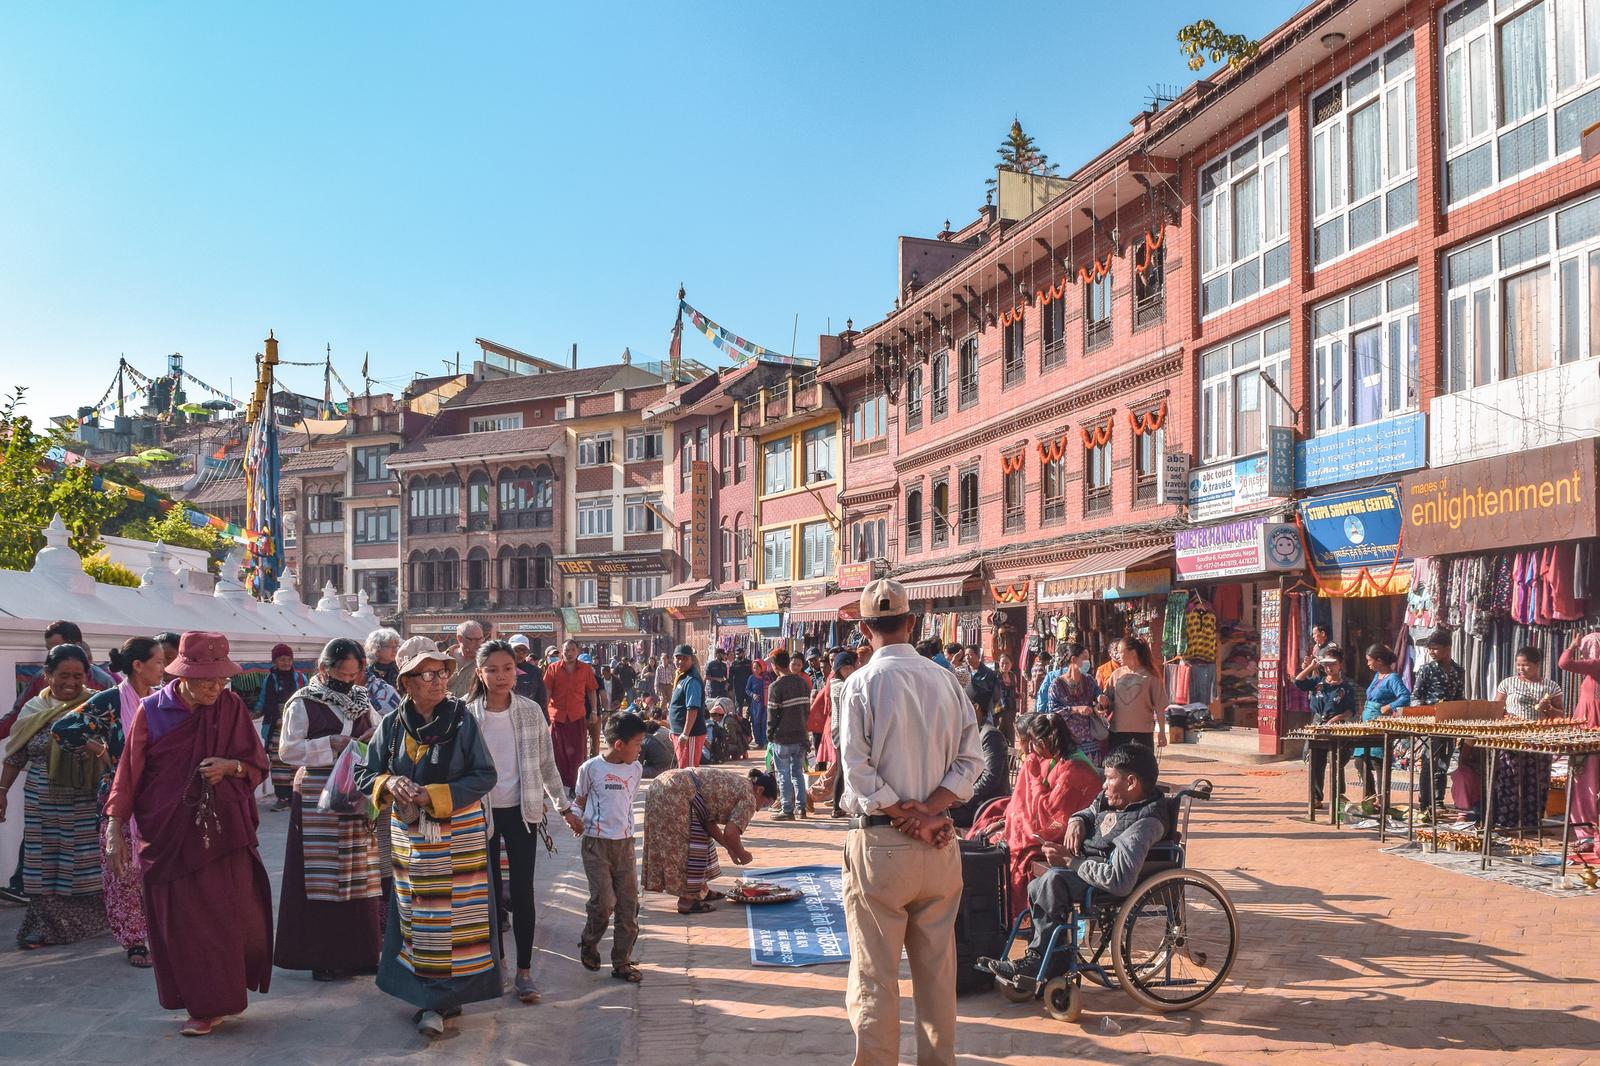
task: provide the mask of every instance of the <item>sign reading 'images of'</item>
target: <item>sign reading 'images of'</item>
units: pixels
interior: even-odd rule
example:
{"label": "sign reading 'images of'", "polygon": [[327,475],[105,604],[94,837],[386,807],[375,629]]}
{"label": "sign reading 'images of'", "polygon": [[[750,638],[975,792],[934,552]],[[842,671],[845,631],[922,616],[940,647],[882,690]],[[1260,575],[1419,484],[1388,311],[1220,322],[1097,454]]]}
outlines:
{"label": "sign reading 'images of'", "polygon": [[1415,556],[1450,555],[1600,536],[1600,518],[1596,494],[1596,441],[1585,440],[1417,473],[1402,480],[1401,497],[1408,549]]}

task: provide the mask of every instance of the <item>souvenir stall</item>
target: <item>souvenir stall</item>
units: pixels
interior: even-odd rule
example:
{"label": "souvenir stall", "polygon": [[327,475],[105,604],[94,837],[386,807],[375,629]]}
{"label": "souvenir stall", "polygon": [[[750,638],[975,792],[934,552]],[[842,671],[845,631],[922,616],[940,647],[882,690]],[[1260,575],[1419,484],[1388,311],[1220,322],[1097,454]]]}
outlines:
{"label": "souvenir stall", "polygon": [[964,563],[930,567],[905,573],[897,578],[905,587],[912,609],[919,617],[920,623],[915,633],[916,638],[937,637],[944,643],[981,643],[984,635],[984,594],[980,588],[980,561],[969,561]]}
{"label": "souvenir stall", "polygon": [[992,581],[989,586],[991,605],[989,617],[991,642],[988,649],[990,659],[998,666],[1006,658],[1023,677],[1031,664],[1028,611],[1031,583],[1026,580]]}
{"label": "souvenir stall", "polygon": [[829,592],[822,585],[808,588],[800,587],[791,589],[791,602],[785,632],[791,650],[817,649],[822,650],[847,644],[856,631],[854,618],[859,612],[860,591]]}
{"label": "souvenir stall", "polygon": [[1160,642],[1164,613],[1172,580],[1170,543],[1130,547],[1086,556],[1053,577],[1041,578],[1035,585],[1036,608],[1031,632],[1052,655],[1063,643],[1083,643],[1097,663],[1106,661],[1109,641],[1135,635],[1156,647]]}

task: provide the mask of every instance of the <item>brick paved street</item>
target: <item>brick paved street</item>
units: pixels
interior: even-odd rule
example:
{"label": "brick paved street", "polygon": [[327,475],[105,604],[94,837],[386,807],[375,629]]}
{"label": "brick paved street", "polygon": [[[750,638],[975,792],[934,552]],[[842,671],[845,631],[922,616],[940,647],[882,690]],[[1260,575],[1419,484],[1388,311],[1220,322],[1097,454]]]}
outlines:
{"label": "brick paved street", "polygon": [[[1124,994],[1089,989],[1082,1022],[1067,1026],[1047,1018],[1038,1004],[1012,1006],[993,994],[962,999],[959,1044],[963,1062],[1019,1064],[1073,1062],[1585,1063],[1600,1060],[1600,896],[1565,899],[1498,886],[1379,852],[1375,836],[1294,822],[1304,785],[1298,764],[1256,770],[1172,761],[1172,780],[1208,775],[1217,783],[1217,800],[1197,814],[1191,864],[1217,874],[1239,905],[1244,942],[1231,983],[1197,1013],[1159,1017],[1141,1012]],[[666,897],[648,898],[640,950],[646,981],[638,989],[580,970],[573,955],[585,889],[569,837],[555,857],[540,857],[543,1006],[477,1005],[431,1050],[410,1029],[406,1007],[374,991],[369,978],[319,986],[306,975],[275,972],[272,991],[204,1043],[176,1036],[178,1016],[156,1007],[151,977],[128,967],[110,939],[22,956],[11,948],[20,910],[0,910],[0,1059],[47,1063],[270,1062],[279,1063],[389,1062],[420,1055],[455,1062],[668,1066],[845,1062],[851,1041],[843,1010],[844,969],[752,970],[742,913],[731,906],[693,920],[677,916]],[[772,823],[763,815],[750,835],[759,867],[832,861],[844,830],[838,822]],[[265,814],[264,852],[274,873],[281,859],[285,816]],[[1101,1032],[1108,1017],[1120,1030]]]}

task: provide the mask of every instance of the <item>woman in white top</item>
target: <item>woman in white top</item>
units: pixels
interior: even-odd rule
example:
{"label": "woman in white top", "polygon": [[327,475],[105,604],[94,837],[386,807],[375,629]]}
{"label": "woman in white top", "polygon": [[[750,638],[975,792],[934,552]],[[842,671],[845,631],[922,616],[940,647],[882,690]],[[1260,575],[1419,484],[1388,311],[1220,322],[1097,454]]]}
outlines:
{"label": "woman in white top", "polygon": [[[1543,816],[1550,782],[1552,760],[1550,756],[1518,752],[1497,752],[1494,781],[1495,824],[1499,827],[1509,829],[1537,828]],[[1505,705],[1507,717],[1526,720],[1565,715],[1561,689],[1542,675],[1542,652],[1535,646],[1525,646],[1516,652],[1514,674],[1500,682],[1494,698]]]}
{"label": "woman in white top", "polygon": [[541,994],[530,973],[536,920],[534,895],[535,829],[545,819],[546,801],[563,814],[569,806],[558,771],[544,709],[538,703],[516,693],[517,671],[513,648],[507,641],[493,640],[481,644],[476,655],[476,673],[468,697],[468,708],[478,722],[496,769],[497,783],[487,799],[493,813],[488,855],[493,892],[500,897],[500,847],[506,847],[513,930],[517,948],[516,992],[523,1003],[539,1003]]}

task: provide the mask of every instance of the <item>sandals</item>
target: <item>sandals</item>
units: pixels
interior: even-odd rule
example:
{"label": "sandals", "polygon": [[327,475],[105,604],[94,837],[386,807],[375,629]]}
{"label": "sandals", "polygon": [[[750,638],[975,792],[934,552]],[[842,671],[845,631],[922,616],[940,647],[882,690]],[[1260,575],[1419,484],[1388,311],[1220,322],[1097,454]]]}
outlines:
{"label": "sandals", "polygon": [[677,908],[677,913],[681,915],[688,915],[706,913],[715,911],[717,908],[702,900],[696,902],[690,907],[686,909],[682,907]]}
{"label": "sandals", "polygon": [[127,957],[130,965],[136,968],[150,968],[152,964],[149,957],[148,946],[141,944],[136,944],[126,950]]}
{"label": "sandals", "polygon": [[642,980],[642,973],[637,965],[630,963],[625,966],[612,968],[611,974],[612,978],[638,985]]}
{"label": "sandals", "polygon": [[601,969],[601,955],[596,947],[580,944],[580,961],[584,968],[592,972]]}
{"label": "sandals", "polygon": [[709,902],[727,899],[726,893],[719,890],[708,890],[702,898],[703,902]]}

